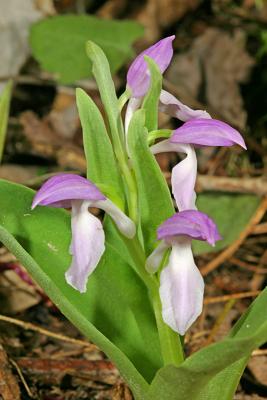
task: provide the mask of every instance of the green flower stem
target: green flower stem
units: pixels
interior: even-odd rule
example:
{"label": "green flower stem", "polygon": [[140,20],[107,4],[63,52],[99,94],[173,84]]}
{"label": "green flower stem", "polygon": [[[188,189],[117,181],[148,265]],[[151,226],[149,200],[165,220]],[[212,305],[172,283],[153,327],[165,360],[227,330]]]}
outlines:
{"label": "green flower stem", "polygon": [[184,355],[183,348],[180,336],[175,332],[167,325],[164,322],[162,318],[162,310],[161,301],[159,295],[159,288],[155,289],[151,293],[152,302],[156,319],[157,326],[159,334],[160,341],[163,360],[165,365],[174,364],[172,365],[179,366],[184,360]]}
{"label": "green flower stem", "polygon": [[129,99],[131,95],[131,92],[129,88],[126,88],[126,89],[121,95],[118,100],[118,106],[120,111],[122,111],[123,108],[126,103]]}
{"label": "green flower stem", "polygon": [[156,320],[164,365],[174,364],[172,365],[179,366],[184,360],[184,355],[183,348],[180,336],[167,325],[164,322],[162,318],[162,310],[161,301],[159,295],[159,284],[156,277],[146,272],[145,267],[146,257],[139,241],[137,237],[131,240],[127,239],[125,241],[130,252],[136,261],[136,272],[143,281],[149,292]]}
{"label": "green flower stem", "polygon": [[138,200],[137,195],[137,191],[135,179],[128,165],[128,162],[123,153],[119,154],[117,154],[117,157],[122,174],[125,180],[125,182],[127,186],[127,193],[126,193],[129,212],[129,217],[137,224],[138,220],[138,216],[137,203]]}

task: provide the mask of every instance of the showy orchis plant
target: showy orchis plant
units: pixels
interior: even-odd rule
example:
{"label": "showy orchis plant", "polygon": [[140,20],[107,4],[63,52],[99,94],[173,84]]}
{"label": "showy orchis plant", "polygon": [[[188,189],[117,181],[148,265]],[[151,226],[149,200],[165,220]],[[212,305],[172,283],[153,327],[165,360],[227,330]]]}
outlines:
{"label": "showy orchis plant", "polygon": [[[77,89],[77,103],[83,130],[84,147],[87,163],[87,179],[77,175],[65,173],[52,177],[39,189],[32,202],[32,193],[27,189],[6,183],[5,192],[22,191],[20,214],[23,220],[16,236],[13,219],[5,219],[0,230],[1,240],[18,258],[61,310],[85,335],[93,341],[114,361],[138,400],[164,400],[231,399],[251,351],[265,341],[267,336],[267,324],[262,312],[267,307],[267,292],[263,292],[223,341],[205,348],[185,359],[182,338],[201,313],[203,303],[204,281],[194,261],[191,245],[192,240],[206,241],[212,246],[221,238],[214,221],[196,207],[195,185],[197,172],[196,146],[246,146],[240,134],[226,123],[213,119],[206,111],[193,110],[162,89],[162,74],[170,63],[173,53],[172,45],[174,35],[160,41],[139,55],[128,69],[126,91],[117,99],[107,60],[102,50],[92,42],[87,43],[87,53],[92,63],[92,71],[97,82],[107,119],[106,125],[99,110],[89,96],[83,90]],[[185,158],[173,168],[171,181],[176,210],[168,186],[155,158],[156,153],[169,151],[185,154]],[[158,129],[158,114],[159,110],[185,123],[174,131]],[[90,206],[106,211],[102,222],[89,211]],[[128,101],[124,123],[120,113]],[[71,208],[71,221],[68,213],[57,208]]]}

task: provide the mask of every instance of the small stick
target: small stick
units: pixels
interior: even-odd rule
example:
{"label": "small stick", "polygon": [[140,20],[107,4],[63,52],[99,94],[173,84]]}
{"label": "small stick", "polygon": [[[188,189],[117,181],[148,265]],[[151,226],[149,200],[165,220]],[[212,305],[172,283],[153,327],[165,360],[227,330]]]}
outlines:
{"label": "small stick", "polygon": [[267,355],[267,349],[257,349],[258,350],[254,350],[252,353],[252,356],[263,356]]}
{"label": "small stick", "polygon": [[231,257],[229,261],[233,264],[239,267],[246,269],[250,271],[255,272],[258,274],[267,274],[267,268],[257,267],[259,266],[252,265],[244,261],[238,259],[234,257]]}
{"label": "small stick", "polygon": [[[218,176],[206,175],[198,174],[196,184],[196,192],[214,191],[236,193],[248,193],[255,194],[261,196],[267,196],[267,180],[261,177],[259,178],[234,178],[230,177]],[[164,172],[164,175],[168,183],[170,184],[171,174],[170,172]]]}
{"label": "small stick", "polygon": [[204,343],[203,347],[204,347],[212,343],[215,335],[216,335],[220,327],[227,316],[229,312],[235,304],[236,300],[236,299],[231,298],[233,299],[228,300],[224,307],[222,311],[219,315],[214,324],[210,332],[208,337]]}
{"label": "small stick", "polygon": [[198,175],[197,180],[196,191],[200,192],[205,191],[220,191],[236,193],[249,193],[256,194],[262,196],[267,196],[267,180],[263,178],[233,178],[227,177],[202,175]]}
{"label": "small stick", "polygon": [[267,207],[267,197],[262,200],[262,201],[246,227],[241,233],[238,239],[236,240],[216,257],[211,261],[203,268],[201,270],[202,275],[205,276],[231,257],[237,250],[245,240],[249,234],[253,231],[253,229],[260,221],[264,215],[266,211]]}
{"label": "small stick", "polygon": [[56,339],[67,342],[77,345],[90,348],[92,350],[98,349],[97,348],[97,346],[82,340],[71,338],[67,336],[49,331],[49,330],[39,327],[31,323],[20,320],[2,315],[0,315],[0,321],[8,322],[9,323],[22,327],[23,329],[35,331],[39,333],[47,336]]}
{"label": "small stick", "polygon": [[217,303],[226,302],[232,299],[240,299],[252,297],[255,297],[262,292],[259,290],[255,291],[251,291],[239,293],[229,294],[231,295],[225,295],[213,297],[208,297],[204,299],[204,304],[212,304]]}
{"label": "small stick", "polygon": [[23,375],[21,370],[18,365],[14,360],[10,359],[10,363],[14,366],[18,374],[25,389],[27,393],[30,398],[35,398],[35,397],[31,391]]}
{"label": "small stick", "polygon": [[254,227],[253,232],[254,235],[263,234],[267,233],[267,222],[266,222],[259,224]]}

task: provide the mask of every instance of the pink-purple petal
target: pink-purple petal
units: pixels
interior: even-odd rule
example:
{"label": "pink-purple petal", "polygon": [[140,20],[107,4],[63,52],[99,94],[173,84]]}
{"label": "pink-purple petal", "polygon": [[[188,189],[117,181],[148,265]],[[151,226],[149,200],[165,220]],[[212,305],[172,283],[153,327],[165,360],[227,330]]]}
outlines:
{"label": "pink-purple petal", "polygon": [[181,102],[168,92],[162,89],[160,96],[159,108],[161,112],[165,113],[180,120],[185,122],[192,119],[198,118],[209,119],[211,118],[210,114],[203,110],[196,110],[192,109]]}
{"label": "pink-purple petal", "polygon": [[147,64],[144,59],[144,55],[148,56],[154,60],[162,73],[166,70],[173,56],[173,52],[172,43],[175,37],[174,35],[165,38],[161,40],[138,55],[131,65],[128,71],[127,76],[127,84],[130,88],[132,92],[132,97],[143,97],[146,93],[149,87],[150,81],[149,71]]}
{"label": "pink-purple petal", "polygon": [[72,216],[71,220],[72,234],[72,240],[70,248],[70,252],[72,255],[72,261],[71,265],[65,274],[66,281],[74,288],[82,293],[86,291],[87,280],[96,267],[105,249],[104,241],[105,241],[104,231],[100,220],[88,212],[88,206],[87,202],[83,202],[75,199],[72,203]]}
{"label": "pink-purple petal", "polygon": [[44,183],[33,199],[32,208],[35,208],[38,204],[43,206],[48,205],[52,207],[62,207],[71,208],[71,200],[86,200],[90,201],[105,200],[106,198],[94,184],[88,180],[78,175],[65,173],[54,176]]}
{"label": "pink-purple petal", "polygon": [[172,136],[169,140],[173,143],[179,143],[203,146],[232,146],[237,144],[246,149],[245,143],[242,137],[238,131],[227,124],[219,120],[213,119],[197,118],[199,119],[193,119],[186,122],[180,127],[174,131]]}
{"label": "pink-purple petal", "polygon": [[174,237],[185,236],[202,241],[206,241],[213,246],[217,240],[222,239],[213,220],[204,213],[196,210],[186,210],[175,214],[161,224],[157,231],[157,236],[158,240],[163,239],[169,239]]}
{"label": "pink-purple petal", "polygon": [[173,244],[168,264],[162,271],[160,277],[160,295],[162,306],[162,316],[165,323],[181,335],[184,335],[202,311],[203,304],[204,282],[200,273],[194,262],[191,246],[191,239],[180,242],[178,240]]}
{"label": "pink-purple petal", "polygon": [[180,211],[187,209],[192,209],[196,208],[195,203],[196,196],[194,190],[197,172],[197,161],[195,151],[193,147],[189,145],[177,143],[171,143],[169,139],[166,139],[150,147],[150,149],[153,154],[157,154],[163,152],[178,152],[185,153],[186,157],[175,166],[172,170],[171,180],[172,186],[172,190],[177,206]]}
{"label": "pink-purple petal", "polygon": [[[172,190],[179,212],[187,209],[195,209],[196,207],[195,203],[196,199],[195,189],[195,185],[197,173],[197,161],[195,151],[193,147],[189,145],[179,145],[183,148],[181,149],[186,153],[186,157],[175,166],[173,167],[171,175],[171,182]],[[179,151],[178,147],[176,151]]]}

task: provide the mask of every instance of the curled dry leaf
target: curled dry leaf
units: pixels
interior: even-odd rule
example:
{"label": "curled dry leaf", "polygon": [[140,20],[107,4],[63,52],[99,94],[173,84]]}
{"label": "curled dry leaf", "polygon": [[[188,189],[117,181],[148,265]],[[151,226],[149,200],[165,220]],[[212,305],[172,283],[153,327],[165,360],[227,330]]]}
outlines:
{"label": "curled dry leaf", "polygon": [[200,2],[200,0],[166,0],[162,1],[152,0],[148,0],[140,11],[137,16],[137,20],[145,27],[145,31],[146,44],[149,45],[156,41],[160,36],[163,29],[168,27],[177,21],[178,21],[187,13],[196,9]]}
{"label": "curled dry leaf", "polygon": [[[202,97],[209,110],[219,116],[219,118],[226,121],[242,130],[245,126],[247,117],[240,91],[239,84],[246,81],[253,65],[254,61],[245,49],[245,34],[239,30],[235,30],[233,35],[216,28],[208,28],[204,33],[196,39],[188,52],[176,56],[167,74],[168,79],[180,89],[181,94],[185,97],[189,95],[194,99]],[[182,97],[180,101],[185,101]]]}

